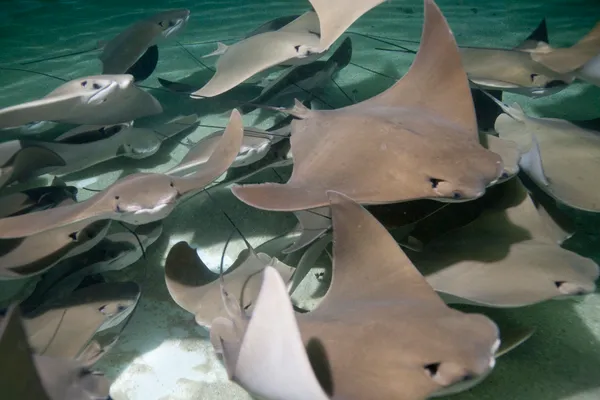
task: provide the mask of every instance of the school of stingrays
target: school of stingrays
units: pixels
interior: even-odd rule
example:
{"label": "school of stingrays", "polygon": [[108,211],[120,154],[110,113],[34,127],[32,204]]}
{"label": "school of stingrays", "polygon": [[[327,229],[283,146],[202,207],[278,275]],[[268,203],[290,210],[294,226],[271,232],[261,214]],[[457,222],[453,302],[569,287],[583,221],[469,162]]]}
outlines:
{"label": "school of stingrays", "polygon": [[[551,47],[545,20],[514,48],[459,47],[443,13],[433,0],[424,0],[424,19],[418,51],[398,47],[381,50],[416,54],[406,74],[381,93],[341,108],[326,107],[313,92],[327,84],[352,61],[351,25],[386,0],[308,0],[305,13],[271,19],[232,45],[219,44],[202,58],[216,60],[211,78],[200,84],[159,78],[162,88],[197,103],[233,91],[265,73],[278,73],[255,98],[239,99],[239,106],[228,112],[228,125],[193,143],[181,161],[164,172],[131,172],[84,200],[78,200],[78,187],[66,185],[62,178],[119,157],[137,160],[153,156],[164,142],[185,134],[199,125],[198,115],[182,115],[153,128],[137,127],[136,120],[163,113],[162,104],[139,84],[155,72],[162,41],[178,35],[188,23],[190,10],[167,10],[137,22],[109,41],[99,45],[102,73],[65,82],[42,98],[0,109],[0,131],[17,138],[0,143],[0,280],[37,279],[25,297],[12,301],[0,321],[0,366],[3,398],[61,400],[108,399],[111,382],[93,365],[115,345],[139,301],[142,287],[137,282],[105,280],[105,273],[119,271],[145,257],[145,249],[161,238],[163,222],[181,203],[219,186],[253,209],[294,214],[299,223],[293,231],[252,248],[250,243],[229,268],[210,269],[186,240],[171,245],[164,262],[164,281],[174,303],[210,332],[210,342],[232,382],[258,398],[270,400],[417,400],[465,391],[485,380],[501,357],[534,335],[536,326],[513,326],[486,315],[486,309],[527,307],[555,299],[580,298],[594,292],[600,272],[597,262],[561,246],[577,232],[571,212],[600,213],[600,134],[598,121],[577,121],[529,116],[518,103],[505,104],[503,91],[531,99],[554,95],[578,80],[600,87],[600,22],[571,47]],[[242,116],[255,110],[285,117],[268,130],[245,126]],[[244,183],[246,179],[268,169],[292,169],[287,182]],[[13,189],[41,175],[54,178],[49,186]],[[315,284],[322,295],[301,299],[301,288]]]}

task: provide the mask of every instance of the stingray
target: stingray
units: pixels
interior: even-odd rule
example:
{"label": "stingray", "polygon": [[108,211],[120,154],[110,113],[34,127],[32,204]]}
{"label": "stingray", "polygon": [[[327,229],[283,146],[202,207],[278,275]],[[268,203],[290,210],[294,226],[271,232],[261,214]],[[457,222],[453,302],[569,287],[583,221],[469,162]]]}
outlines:
{"label": "stingray", "polygon": [[194,174],[181,178],[159,173],[134,173],[118,180],[113,184],[86,200],[72,205],[0,219],[0,238],[19,238],[84,221],[90,222],[111,219],[136,225],[140,225],[160,220],[169,215],[182,197],[199,192],[225,172],[233,162],[239,151],[243,138],[243,126],[241,116],[237,110],[233,110],[228,125],[217,147],[207,162],[202,165]]}
{"label": "stingray", "polygon": [[68,199],[76,201],[77,188],[73,186],[67,186],[63,184],[39,187],[29,189],[4,195],[0,197],[0,218],[9,216],[25,214],[29,212],[53,208],[64,201]]}
{"label": "stingray", "polygon": [[141,128],[136,128],[129,124],[121,124],[109,126],[85,126],[76,128],[58,137],[54,141],[22,140],[22,144],[26,148],[30,146],[45,148],[57,154],[65,161],[66,165],[61,167],[42,170],[41,173],[49,173],[56,176],[67,175],[90,167],[105,161],[118,157],[123,157],[135,159],[141,159],[149,157],[157,153],[164,141],[194,126],[198,120],[196,114],[177,118],[153,129]]}
{"label": "stingray", "polygon": [[40,99],[5,108],[0,109],[0,128],[14,127],[37,121],[51,121],[75,124],[90,125],[106,125],[122,123],[146,116],[158,114],[163,111],[159,102],[151,95],[133,84],[133,75],[99,75],[75,79],[65,83]]}
{"label": "stingray", "polygon": [[600,54],[590,60],[586,63],[580,68],[576,72],[576,76],[580,79],[596,86],[600,87]]}
{"label": "stingray", "polygon": [[229,46],[219,42],[218,49],[204,57],[219,55],[214,76],[200,89],[191,94],[191,98],[214,97],[231,89],[259,73],[277,65],[288,64],[308,64],[325,53],[315,51],[319,46],[319,32],[312,30],[318,27],[316,14],[312,12],[307,12],[289,24],[278,30],[255,35]]}
{"label": "stingray", "polygon": [[47,299],[55,299],[62,298],[75,290],[84,280],[88,276],[113,271],[121,270],[133,264],[143,256],[142,247],[146,252],[148,247],[156,241],[162,232],[162,222],[158,221],[153,223],[137,227],[133,232],[121,231],[109,234],[90,250],[78,256],[60,262],[44,275],[42,279],[38,282],[34,291],[21,305],[22,309],[29,309]]}
{"label": "stingray", "polygon": [[91,370],[79,362],[46,356],[32,354],[26,336],[18,306],[12,305],[0,325],[0,366],[1,383],[3,398],[10,399],[67,400],[94,400],[109,397],[110,382],[99,373]]}
{"label": "stingray", "polygon": [[[550,95],[559,92],[573,82],[574,78],[571,74],[560,74],[547,68],[533,60],[530,53],[539,46],[545,46],[549,42],[545,18],[523,42],[511,49],[474,47],[470,46],[460,46],[461,57],[465,69],[472,83],[472,88],[483,88],[487,90],[512,92],[532,97],[540,97]],[[382,49],[390,51],[407,51],[405,50],[396,50]]]}
{"label": "stingray", "polygon": [[408,252],[409,256],[435,290],[443,294],[447,301],[495,307],[520,307],[552,299],[576,296],[594,292],[595,282],[599,275],[598,265],[592,260],[560,247],[552,236],[548,235],[547,227],[522,183],[516,178],[498,187],[499,193],[489,193],[496,201],[487,206],[478,218],[462,228],[451,230],[428,243],[422,252]]}
{"label": "stingray", "polygon": [[50,150],[38,146],[24,147],[21,141],[17,140],[11,140],[0,144],[0,188],[17,181],[22,182],[35,176],[44,169],[50,167],[59,167],[65,165],[65,161],[56,153]]}
{"label": "stingray", "polygon": [[563,74],[571,73],[581,68],[588,62],[600,54],[600,21],[585,36],[572,46],[564,48],[553,48],[548,45],[544,46],[539,46],[531,51],[531,56],[533,60],[558,73]]}
{"label": "stingray", "polygon": [[[266,131],[255,128],[248,128],[244,130],[244,135],[242,145],[238,154],[230,168],[243,167],[257,162],[265,157],[269,152],[273,145],[289,137],[290,133],[290,128],[288,124],[279,128]],[[183,176],[193,172],[208,160],[216,148],[225,130],[221,130],[212,133],[204,137],[194,145],[178,164],[167,172],[169,174],[173,176]]]}
{"label": "stingray", "polygon": [[474,109],[468,82],[454,38],[443,15],[433,3],[426,2],[426,13],[421,46],[413,64],[405,76],[385,92],[363,102],[335,110],[310,110],[298,103],[288,112],[300,119],[292,121],[291,150],[295,164],[290,180],[285,184],[270,183],[232,187],[233,194],[247,204],[260,209],[279,211],[295,211],[322,207],[328,204],[326,190],[333,190],[345,193],[361,204],[383,204],[429,198],[441,201],[465,201],[483,196],[486,188],[496,182],[504,172],[501,157],[485,148],[479,142]]}
{"label": "stingray", "polygon": [[[497,326],[484,315],[466,314],[448,308],[421,276],[382,225],[358,204],[340,193],[328,192],[331,203],[334,230],[333,277],[331,285],[325,297],[315,310],[301,314],[294,314],[284,283],[277,271],[269,267],[265,269],[261,287],[251,317],[245,317],[241,308],[233,317],[216,319],[211,326],[211,342],[222,355],[229,377],[253,395],[266,399],[386,399],[411,400],[463,390],[476,384],[491,371],[495,363],[494,354],[499,345]],[[365,351],[357,351],[362,345]]]}
{"label": "stingray", "polygon": [[550,118],[539,118],[527,116],[517,103],[509,106],[499,102],[505,113],[496,118],[495,128],[500,137],[509,139],[518,143],[521,156],[519,163],[520,167],[539,188],[558,201],[573,208],[591,212],[600,212],[600,190],[596,181],[596,174],[600,169],[600,160],[597,155],[600,150],[600,132],[582,128],[566,120]]}
{"label": "stingray", "polygon": [[250,104],[268,104],[269,101],[275,101],[285,95],[293,94],[299,91],[310,96],[313,90],[322,87],[332,79],[334,75],[349,64],[352,54],[352,43],[350,38],[346,38],[344,41],[327,61],[316,61],[310,64],[295,66],[289,68],[263,89],[260,95],[249,101],[249,105],[240,108],[243,113],[248,113],[257,108]]}
{"label": "stingray", "polygon": [[[0,280],[15,279],[20,279],[40,274],[50,269],[62,260],[72,257],[90,250],[102,240],[108,231],[111,220],[102,220],[100,221],[84,221],[16,239],[7,239],[0,241]],[[65,207],[74,204],[71,199],[56,208]]]}
{"label": "stingray", "polygon": [[127,317],[134,309],[139,298],[140,290],[139,286],[132,282],[118,283],[114,282],[93,285],[76,291],[66,298],[48,302],[26,316],[23,321],[30,345],[36,353],[48,356],[74,359],[84,348],[97,331],[104,327],[104,329]]}
{"label": "stingray", "polygon": [[[180,307],[193,314],[197,323],[202,326],[209,328],[214,318],[227,316],[227,306],[221,301],[222,291],[222,284],[219,279],[219,274],[212,272],[202,261],[195,250],[185,242],[179,242],[170,249],[165,264],[165,279],[168,291],[173,299]],[[242,251],[223,277],[228,292],[237,293],[242,300],[244,309],[251,311],[260,287],[260,274],[268,265],[278,271],[285,281],[289,281],[295,268],[287,266],[275,258],[263,253],[257,253],[252,249]],[[240,296],[243,291],[244,297]]]}
{"label": "stingray", "polygon": [[136,22],[104,45],[103,51],[99,57],[103,65],[102,75],[131,74],[137,82],[147,79],[155,69],[158,61],[158,44],[161,40],[175,35],[182,30],[189,18],[190,12],[187,8],[162,12],[144,20]]}

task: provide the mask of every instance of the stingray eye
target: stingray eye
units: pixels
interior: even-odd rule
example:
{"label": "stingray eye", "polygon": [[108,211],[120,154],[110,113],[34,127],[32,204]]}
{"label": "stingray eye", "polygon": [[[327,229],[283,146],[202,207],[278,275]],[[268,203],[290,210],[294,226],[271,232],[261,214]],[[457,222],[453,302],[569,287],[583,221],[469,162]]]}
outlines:
{"label": "stingray eye", "polygon": [[71,238],[74,241],[78,240],[77,239],[77,232],[74,232],[68,235],[70,239]]}
{"label": "stingray eye", "polygon": [[82,83],[81,81],[81,86],[84,87],[86,87],[88,82],[87,81],[83,81]]}
{"label": "stingray eye", "polygon": [[175,21],[171,21],[173,20],[169,21],[169,25],[167,26],[171,27],[175,26]]}
{"label": "stingray eye", "polygon": [[452,194],[452,198],[456,200],[461,199],[463,197],[461,193],[456,191],[455,190]]}
{"label": "stingray eye", "polygon": [[115,196],[114,198],[115,200],[119,200],[120,198],[120,196]]}
{"label": "stingray eye", "polygon": [[294,47],[297,53],[298,52],[300,51],[300,45],[296,45],[298,46],[294,46]]}
{"label": "stingray eye", "polygon": [[164,28],[164,26],[163,21],[159,21],[161,22],[158,22],[158,25]]}
{"label": "stingray eye", "polygon": [[539,75],[534,73],[530,75],[530,78],[533,83],[535,79],[535,78],[539,76]]}
{"label": "stingray eye", "polygon": [[172,182],[170,182],[170,187],[175,187],[174,183]]}
{"label": "stingray eye", "polygon": [[444,182],[444,180],[435,178],[430,178],[429,180],[433,189],[437,189],[438,186],[440,182]]}
{"label": "stingray eye", "polygon": [[119,305],[117,308],[117,312],[119,313],[125,311],[127,307],[126,307],[123,305]]}
{"label": "stingray eye", "polygon": [[107,310],[107,306],[105,305],[104,305],[100,307],[99,306],[98,311],[99,311],[104,314],[105,314]]}
{"label": "stingray eye", "polygon": [[95,82],[92,86],[94,90],[95,89],[96,90],[101,89],[102,86],[100,84],[96,83]]}

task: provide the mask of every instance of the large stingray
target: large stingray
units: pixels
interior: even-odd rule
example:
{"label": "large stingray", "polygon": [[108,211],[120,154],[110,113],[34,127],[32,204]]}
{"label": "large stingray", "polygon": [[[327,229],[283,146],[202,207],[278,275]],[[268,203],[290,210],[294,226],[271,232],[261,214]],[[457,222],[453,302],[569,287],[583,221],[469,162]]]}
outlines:
{"label": "large stingray", "polygon": [[146,116],[162,113],[162,106],[152,95],[134,85],[132,75],[99,75],[75,79],[60,86],[41,99],[32,101],[9,107],[0,110],[0,128],[14,127],[37,121],[51,121],[87,125],[105,125],[122,123]]}
{"label": "large stingray", "polygon": [[488,206],[476,220],[462,228],[450,231],[427,244],[422,253],[410,252],[409,256],[435,290],[445,294],[448,301],[471,303],[493,307],[519,307],[551,299],[590,293],[595,290],[594,282],[599,276],[598,265],[593,261],[558,246],[554,238],[547,233],[547,227],[522,183],[516,177],[497,188],[502,192],[494,205]]}
{"label": "large stingray", "polygon": [[11,140],[0,144],[0,188],[17,181],[24,181],[37,175],[46,168],[65,166],[65,162],[58,154],[51,150],[37,146],[33,146],[25,148],[20,140]]}
{"label": "large stingray", "polygon": [[66,298],[49,302],[25,317],[23,321],[30,345],[36,353],[49,356],[74,359],[84,348],[97,331],[103,327],[108,327],[127,317],[134,309],[139,298],[140,290],[139,286],[133,282],[118,283],[114,282],[93,285],[76,291]]}
{"label": "large stingray", "polygon": [[0,384],[2,388],[2,397],[6,399],[66,400],[98,400],[109,396],[110,382],[99,373],[90,370],[79,362],[57,358],[32,354],[26,336],[18,306],[14,305],[9,308],[7,313],[0,325],[0,365]]}
{"label": "large stingray", "polygon": [[61,167],[44,169],[40,173],[50,173],[57,176],[67,175],[117,157],[124,157],[136,159],[142,159],[152,156],[157,152],[164,141],[194,126],[198,120],[196,114],[177,118],[153,129],[141,128],[136,128],[129,124],[121,124],[110,126],[85,126],[74,129],[58,137],[52,142],[33,140],[22,140],[22,145],[26,148],[30,146],[45,148],[56,153],[65,161],[66,165]]}
{"label": "large stingray", "polygon": [[[16,239],[6,239],[0,241],[0,280],[13,279],[20,279],[31,276],[37,275],[48,270],[62,260],[79,255],[91,249],[101,241],[108,231],[111,220],[103,220],[101,221],[84,221],[24,237]],[[69,199],[58,207],[66,207],[75,203]]]}
{"label": "large stingray", "polygon": [[[310,30],[315,24],[317,17],[312,11],[302,15],[296,20],[276,31],[266,32],[255,35],[229,46],[219,43],[218,49],[207,56],[220,55],[216,65],[216,72],[209,82],[198,90],[191,94],[191,97],[214,97],[231,89],[255,75],[274,66],[294,61],[300,64],[310,63],[324,52],[317,52],[319,45],[319,33]],[[297,24],[298,19],[303,21]],[[312,21],[303,22],[308,19]]]}
{"label": "large stingray", "polygon": [[448,308],[421,276],[382,225],[359,205],[340,193],[328,192],[331,203],[334,230],[333,279],[328,293],[315,310],[304,314],[294,314],[283,280],[273,268],[265,268],[262,285],[249,322],[239,318],[219,318],[212,323],[211,342],[222,355],[230,378],[252,394],[265,399],[382,399],[415,400],[471,387],[489,373],[495,364],[494,354],[499,345],[497,326],[483,315],[465,314]]}
{"label": "large stingray", "polygon": [[313,63],[291,67],[266,86],[258,96],[248,102],[251,103],[240,108],[243,113],[249,113],[256,108],[251,104],[267,104],[270,102],[278,101],[281,97],[300,92],[305,95],[312,96],[312,91],[316,89],[324,86],[332,79],[335,74],[348,65],[351,59],[352,53],[352,43],[350,38],[346,38],[343,42],[327,61],[316,61]]}
{"label": "large stingray", "polygon": [[158,13],[144,20],[136,22],[104,45],[103,51],[99,57],[103,65],[102,74],[131,74],[137,82],[149,77],[156,67],[158,60],[158,50],[157,45],[161,40],[175,35],[182,30],[189,18],[190,11],[186,9],[178,9]]}
{"label": "large stingray", "polygon": [[506,138],[518,143],[521,156],[519,163],[521,168],[535,183],[539,188],[558,201],[574,208],[592,212],[600,212],[600,188],[597,184],[596,175],[600,170],[600,132],[582,128],[573,123],[562,119],[529,117],[516,103],[511,106],[498,102],[505,112],[496,119],[495,128],[501,138]]}
{"label": "large stingray", "polygon": [[19,238],[84,221],[90,222],[108,219],[117,220],[137,225],[153,222],[165,218],[171,212],[182,197],[200,191],[226,171],[236,158],[243,140],[243,126],[240,113],[233,109],[228,125],[217,147],[207,162],[202,165],[194,174],[182,178],[158,173],[136,173],[122,178],[107,188],[84,201],[68,206],[0,219],[0,238]]}
{"label": "large stingray", "polygon": [[50,186],[38,187],[25,190],[4,195],[0,197],[0,218],[21,214],[25,214],[33,211],[53,208],[67,199],[76,200],[77,188],[73,186],[68,186],[60,184]]}
{"label": "large stingray", "polygon": [[501,157],[485,148],[479,143],[476,119],[468,82],[454,38],[444,17],[432,2],[427,1],[421,46],[413,64],[405,76],[388,90],[366,101],[340,109],[319,111],[310,110],[298,104],[289,112],[300,119],[292,121],[291,151],[295,160],[292,175],[286,184],[267,183],[256,185],[234,186],[232,191],[239,199],[252,206],[267,210],[294,211],[327,206],[326,190],[334,190],[343,192],[362,204],[381,204],[428,198],[444,201],[462,201],[481,197],[486,188],[498,180],[504,172]]}
{"label": "large stingray", "polygon": [[[219,274],[211,271],[202,261],[195,250],[185,242],[178,242],[170,250],[165,263],[165,279],[168,291],[175,302],[185,310],[195,315],[195,319],[198,324],[208,328],[216,317],[227,317],[227,305],[221,301],[223,287],[219,279]],[[244,310],[251,311],[253,307],[260,288],[260,273],[268,266],[274,268],[283,278],[287,282],[291,278],[294,268],[288,266],[275,258],[263,253],[257,253],[252,249],[242,251],[236,260],[228,270],[223,279],[227,292],[242,300]]]}
{"label": "large stingray", "polygon": [[563,48],[553,48],[549,46],[539,46],[531,51],[531,56],[533,60],[558,73],[563,74],[571,73],[581,68],[588,62],[600,54],[600,21],[588,33],[575,44],[569,47]]}

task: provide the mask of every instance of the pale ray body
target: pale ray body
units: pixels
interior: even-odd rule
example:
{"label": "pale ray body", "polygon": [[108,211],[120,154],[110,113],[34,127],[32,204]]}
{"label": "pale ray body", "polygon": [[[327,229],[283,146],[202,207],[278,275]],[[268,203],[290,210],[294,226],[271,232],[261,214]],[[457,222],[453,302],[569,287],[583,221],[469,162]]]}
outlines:
{"label": "pale ray body", "polygon": [[41,173],[45,168],[55,168],[65,166],[65,161],[58,154],[51,150],[37,146],[31,146],[26,148],[20,140],[11,140],[0,144],[0,188],[17,181],[23,181],[36,176]]}
{"label": "pale ray body", "polygon": [[422,252],[410,252],[409,256],[435,290],[444,294],[447,301],[496,307],[519,307],[552,299],[592,293],[595,289],[595,281],[599,275],[598,265],[592,260],[560,247],[547,231],[548,227],[521,182],[516,178],[497,188],[501,193],[497,201],[472,222],[461,228],[451,230],[427,244]]}
{"label": "pale ray body", "polygon": [[502,114],[496,119],[495,128],[500,136],[519,143],[521,154],[520,166],[536,184],[539,188],[558,201],[574,208],[592,212],[600,212],[600,188],[597,182],[597,175],[600,170],[600,132],[581,128],[565,120],[549,118],[539,118],[527,116],[517,104],[511,106],[504,106],[504,111],[509,114]]}
{"label": "pale ray body", "polygon": [[14,127],[37,121],[51,121],[87,125],[105,125],[122,123],[146,116],[162,113],[162,106],[154,97],[133,84],[133,75],[99,75],[75,79],[65,83],[41,99],[5,108],[0,110],[0,128]]}
{"label": "pale ray body", "polygon": [[133,310],[137,303],[140,293],[139,286],[131,281],[126,283],[104,283],[91,286],[76,291],[66,298],[52,301],[43,305],[23,320],[29,343],[37,354],[42,354],[48,356],[74,359],[82,350],[99,329],[107,327],[128,316]]}
{"label": "pale ray body", "polygon": [[86,366],[76,361],[33,354],[31,353],[17,304],[9,308],[7,313],[0,325],[0,352],[4,355],[0,359],[0,369],[2,373],[3,395],[13,399],[62,400],[96,400],[100,398],[106,398],[109,394],[110,382],[98,372],[89,370]]}
{"label": "pale ray body", "polygon": [[182,9],[178,10],[170,10],[156,14],[144,20],[135,23],[112,39],[104,46],[103,51],[99,57],[103,64],[103,69],[102,74],[124,74],[142,57],[149,47],[156,45],[165,39],[174,36],[183,29],[189,18],[190,13],[189,10]]}
{"label": "pale ray body", "polygon": [[136,173],[125,177],[85,201],[68,206],[0,219],[0,238],[18,238],[83,221],[95,221],[109,219],[140,225],[164,219],[174,209],[179,199],[202,190],[226,171],[234,161],[242,144],[243,136],[243,126],[240,113],[234,109],[224,134],[215,150],[208,161],[192,175],[183,178],[157,173]]}
{"label": "pale ray body", "polygon": [[22,141],[24,147],[34,146],[48,149],[56,153],[65,161],[66,165],[62,167],[44,169],[39,173],[49,173],[56,176],[67,175],[117,157],[124,157],[136,159],[142,159],[156,154],[163,142],[173,136],[193,126],[197,121],[197,115],[190,115],[176,119],[166,124],[159,126],[154,130],[133,127],[132,124],[122,124],[104,127],[100,126],[86,126],[74,129],[58,137],[52,142],[29,140]]}

